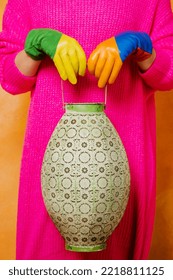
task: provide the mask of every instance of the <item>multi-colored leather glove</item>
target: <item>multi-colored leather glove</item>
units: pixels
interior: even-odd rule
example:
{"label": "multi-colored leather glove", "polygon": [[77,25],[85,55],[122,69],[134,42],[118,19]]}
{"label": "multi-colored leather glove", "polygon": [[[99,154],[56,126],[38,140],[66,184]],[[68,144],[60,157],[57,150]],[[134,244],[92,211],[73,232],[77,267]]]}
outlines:
{"label": "multi-colored leather glove", "polygon": [[152,43],[150,37],[146,33],[142,32],[134,32],[128,31],[130,32],[124,32],[116,36],[102,42],[96,48],[91,54],[88,60],[88,69],[91,74],[95,75],[96,78],[98,78],[98,87],[103,88],[107,83],[112,84],[114,83],[121,68],[124,62],[128,56],[132,54],[136,61],[142,61],[148,59],[152,54]]}
{"label": "multi-colored leather glove", "polygon": [[37,60],[41,60],[47,55],[53,60],[56,67],[60,75],[63,80],[69,80],[73,84],[77,84],[77,74],[84,76],[86,68],[86,57],[83,49],[79,43],[75,39],[55,30],[43,28],[44,29],[34,29],[29,32],[25,42],[25,51],[32,59]]}

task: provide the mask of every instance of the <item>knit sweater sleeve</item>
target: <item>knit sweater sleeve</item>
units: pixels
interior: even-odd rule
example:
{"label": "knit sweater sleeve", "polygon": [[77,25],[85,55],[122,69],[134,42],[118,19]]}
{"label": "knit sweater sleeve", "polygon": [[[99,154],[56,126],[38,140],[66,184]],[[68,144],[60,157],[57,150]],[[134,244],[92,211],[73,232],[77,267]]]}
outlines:
{"label": "knit sweater sleeve", "polygon": [[155,17],[153,20],[153,24],[151,32],[151,37],[153,42],[153,46],[156,52],[156,58],[154,62],[148,70],[144,73],[140,74],[141,76],[149,86],[156,90],[169,90],[173,88],[173,14],[171,9],[170,0],[158,0],[156,9],[155,13]]}
{"label": "knit sweater sleeve", "polygon": [[34,85],[36,81],[36,76],[29,77],[24,75],[20,72],[16,66],[14,61],[17,54],[19,52],[24,48],[25,39],[28,33],[31,28],[31,20],[29,16],[29,12],[27,0],[8,0],[5,10],[3,18],[2,28],[2,32],[0,34],[0,83],[3,89],[12,94],[17,94],[25,92],[30,91]]}

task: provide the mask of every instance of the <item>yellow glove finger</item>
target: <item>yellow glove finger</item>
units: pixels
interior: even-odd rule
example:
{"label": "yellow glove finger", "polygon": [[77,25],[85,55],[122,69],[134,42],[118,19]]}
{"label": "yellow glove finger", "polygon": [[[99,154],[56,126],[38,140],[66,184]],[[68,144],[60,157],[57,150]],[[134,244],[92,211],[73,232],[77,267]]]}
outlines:
{"label": "yellow glove finger", "polygon": [[79,70],[79,63],[78,58],[76,52],[76,50],[74,49],[69,49],[68,53],[70,61],[76,75],[77,75],[77,74]]}
{"label": "yellow glove finger", "polygon": [[95,77],[98,78],[99,78],[102,72],[107,59],[107,56],[105,52],[104,52],[100,53],[100,54],[95,67]]}
{"label": "yellow glove finger", "polygon": [[99,78],[98,85],[99,89],[100,88],[106,87],[105,86],[107,83],[112,71],[115,61],[115,60],[114,56],[110,55],[109,55],[103,69],[101,74]]}
{"label": "yellow glove finger", "polygon": [[70,83],[75,84],[77,83],[77,79],[76,77],[75,70],[74,70],[68,55],[66,51],[63,50],[60,54],[61,59],[63,63],[63,67],[64,66],[67,77]]}
{"label": "yellow glove finger", "polygon": [[109,84],[113,84],[115,81],[118,75],[123,63],[122,63],[121,59],[119,59],[117,58],[114,65],[113,69],[108,81]]}
{"label": "yellow glove finger", "polygon": [[55,65],[58,71],[60,76],[64,81],[68,79],[63,63],[58,53],[56,51],[56,53],[53,59]]}
{"label": "yellow glove finger", "polygon": [[91,54],[88,60],[88,71],[91,72],[89,73],[94,75],[95,74],[95,70],[96,66],[100,53],[100,51],[95,49]]}
{"label": "yellow glove finger", "polygon": [[84,51],[82,47],[78,44],[76,46],[76,51],[78,58],[79,68],[78,73],[80,76],[84,76],[85,75],[86,67],[86,56]]}

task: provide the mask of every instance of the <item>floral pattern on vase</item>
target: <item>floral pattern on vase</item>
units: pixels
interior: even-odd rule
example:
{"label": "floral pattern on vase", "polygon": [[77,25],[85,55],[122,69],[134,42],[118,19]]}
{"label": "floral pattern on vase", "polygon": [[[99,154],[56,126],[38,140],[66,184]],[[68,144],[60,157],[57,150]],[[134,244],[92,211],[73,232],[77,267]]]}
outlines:
{"label": "floral pattern on vase", "polygon": [[67,250],[80,251],[88,252],[101,250],[106,248],[106,241],[110,235],[119,223],[125,211],[128,200],[130,188],[130,176],[128,160],[123,144],[116,130],[104,112],[104,104],[94,104],[67,104],[65,113],[57,125],[48,143],[43,160],[41,176],[42,186],[42,192],[46,208],[55,225],[65,240]]}

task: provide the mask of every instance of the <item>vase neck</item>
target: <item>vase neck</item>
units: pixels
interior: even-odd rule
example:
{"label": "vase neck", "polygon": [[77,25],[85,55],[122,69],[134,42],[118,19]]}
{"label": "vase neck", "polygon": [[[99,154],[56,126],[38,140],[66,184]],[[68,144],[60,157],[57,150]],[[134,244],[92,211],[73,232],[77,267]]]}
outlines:
{"label": "vase neck", "polygon": [[90,113],[99,112],[103,112],[105,108],[105,104],[103,103],[72,103],[70,104],[65,104],[65,109],[66,111],[81,112]]}

